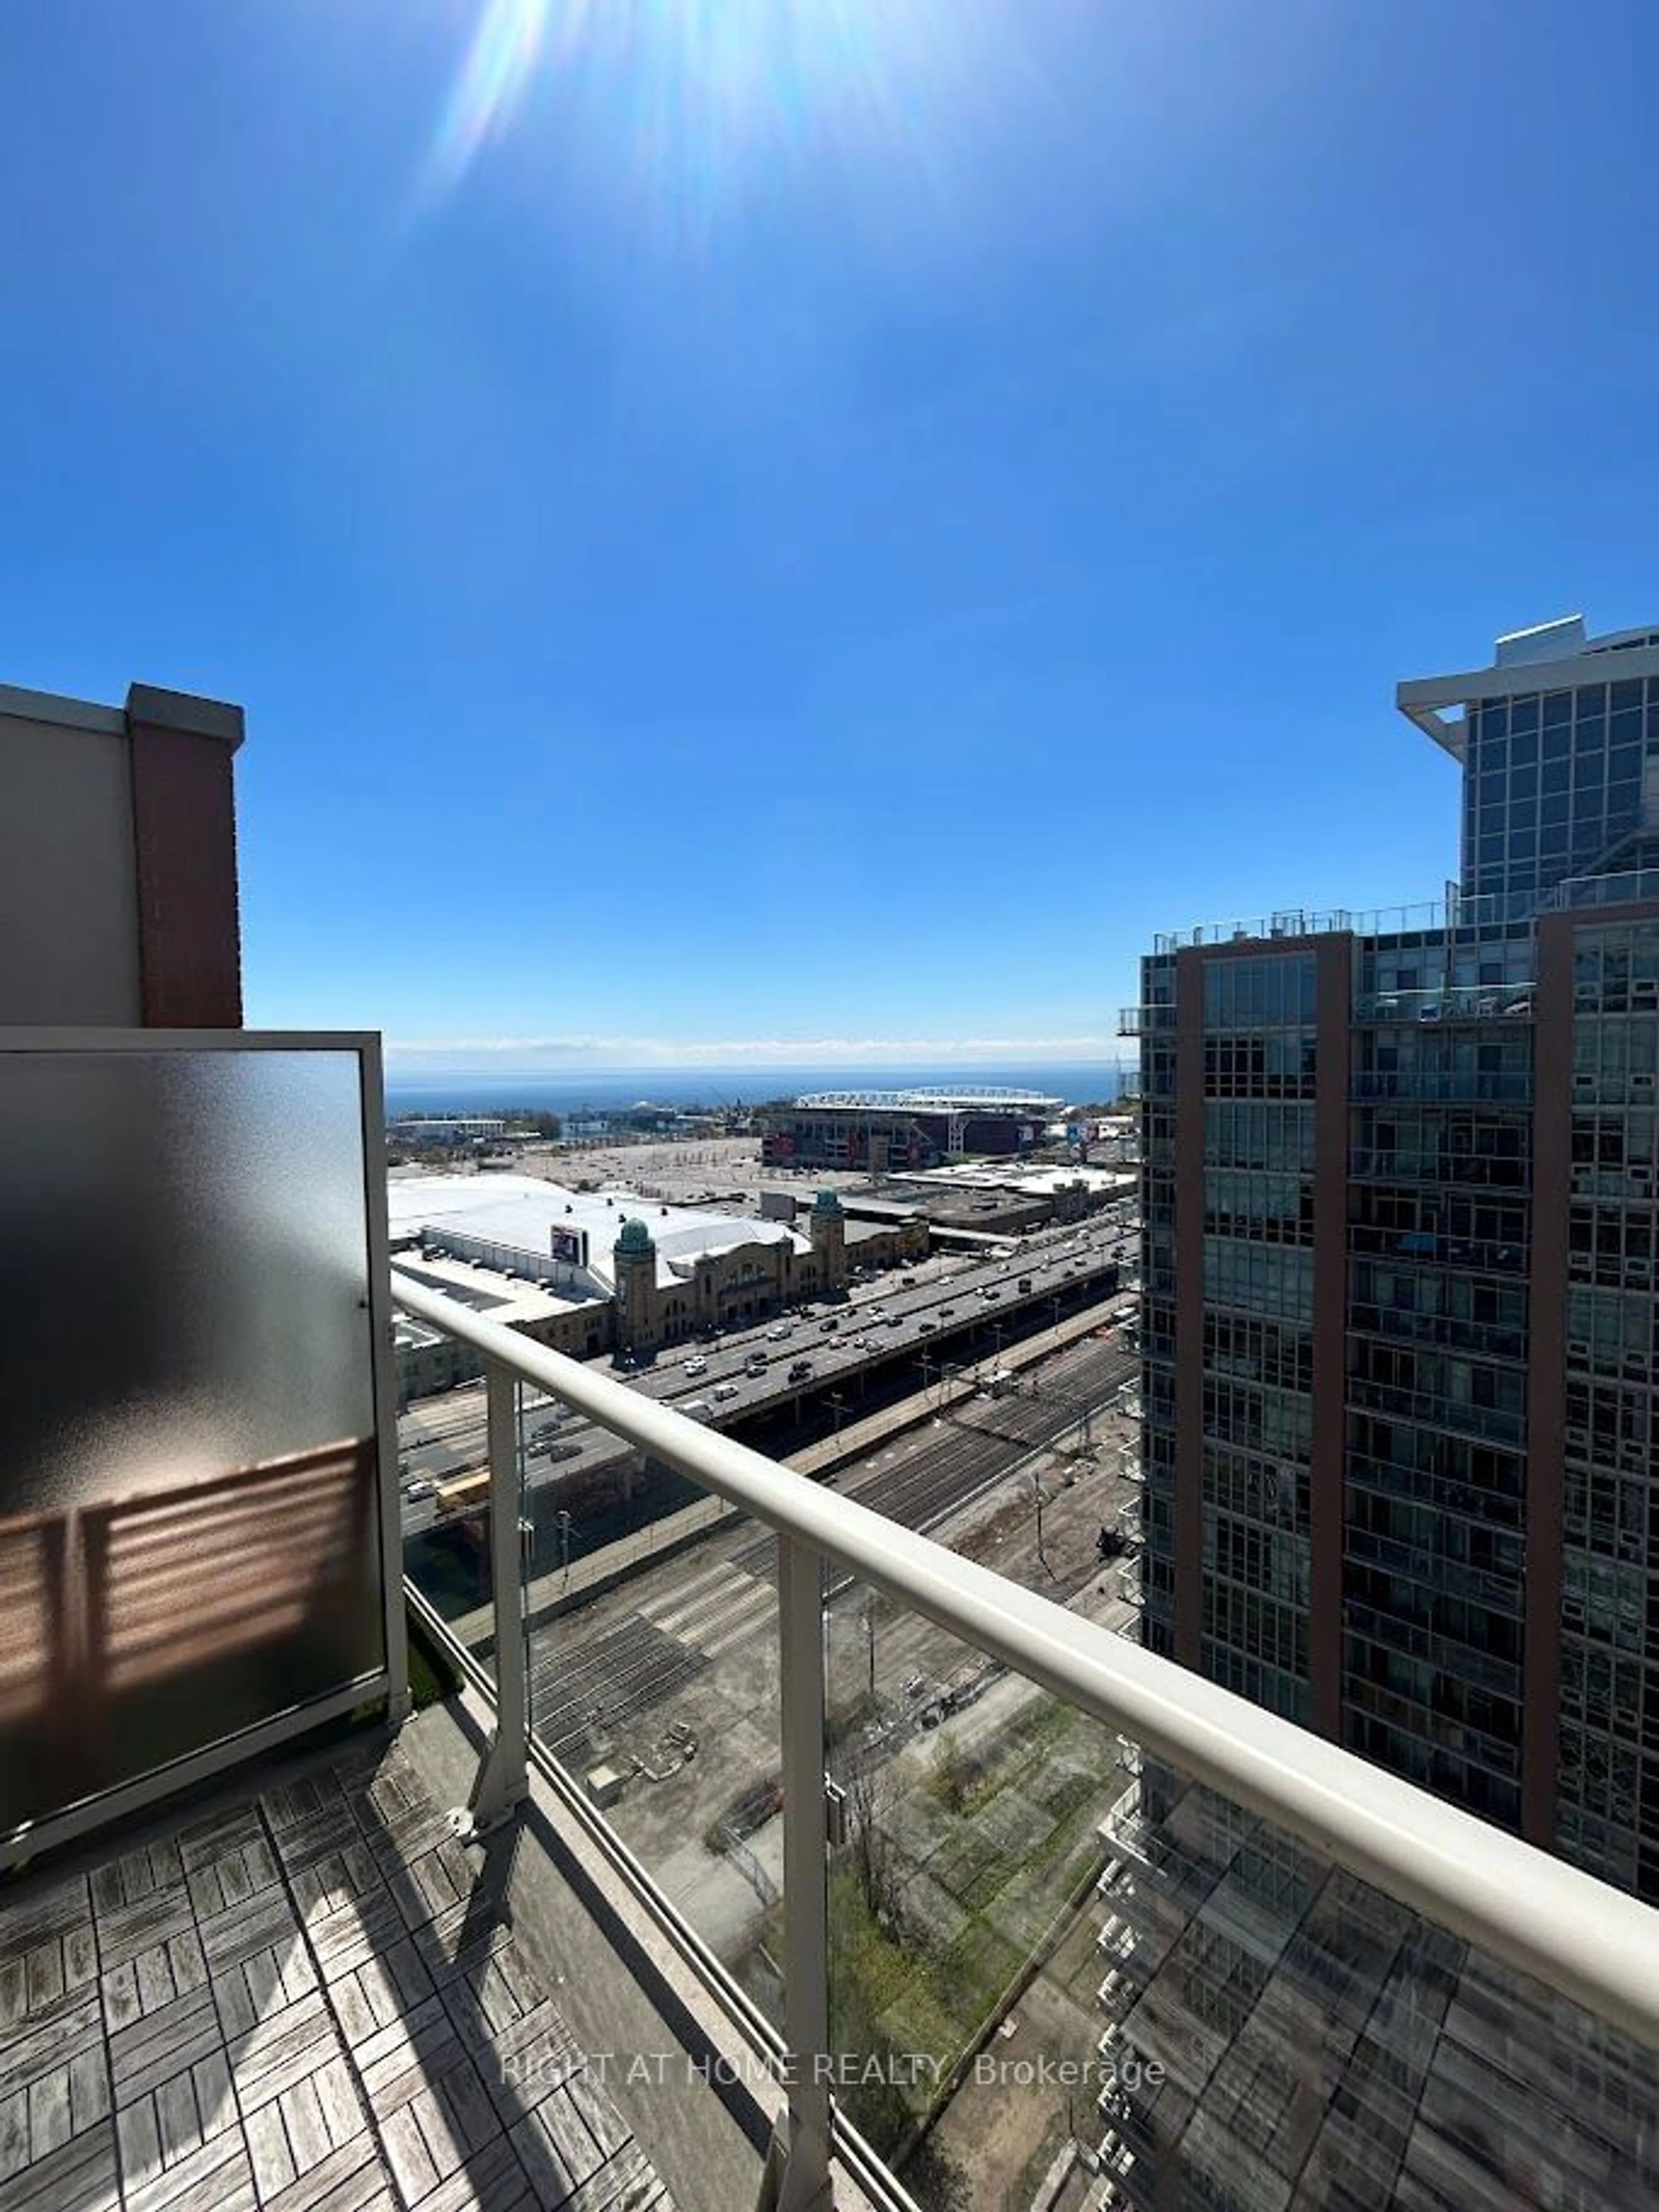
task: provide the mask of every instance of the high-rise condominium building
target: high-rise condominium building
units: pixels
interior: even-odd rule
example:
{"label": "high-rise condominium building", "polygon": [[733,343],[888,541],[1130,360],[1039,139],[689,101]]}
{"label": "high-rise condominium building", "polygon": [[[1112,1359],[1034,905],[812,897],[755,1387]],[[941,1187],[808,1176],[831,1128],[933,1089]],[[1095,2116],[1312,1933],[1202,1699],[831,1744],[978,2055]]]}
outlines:
{"label": "high-rise condominium building", "polygon": [[1146,1617],[1153,1646],[1643,1896],[1659,1899],[1659,1516],[1652,1410],[1659,1356],[1654,1278],[1659,1062],[1659,630],[1589,641],[1577,619],[1500,641],[1492,668],[1401,685],[1399,702],[1463,768],[1462,880],[1442,908],[1382,916],[1281,913],[1265,923],[1163,939],[1143,966]]}
{"label": "high-rise condominium building", "polygon": [[[1376,915],[1294,912],[1158,939],[1127,1025],[1139,1035],[1142,1078],[1145,1641],[1163,1653],[1650,1901],[1659,1900],[1659,1316],[1655,1183],[1659,1147],[1659,629],[1589,639],[1577,618],[1500,640],[1492,667],[1400,685],[1399,706],[1462,768],[1462,877],[1440,906]],[[1246,2206],[1638,2201],[1655,2177],[1619,2164],[1604,2112],[1631,2108],[1624,2060],[1558,2021],[1559,2062],[1586,2073],[1583,2141],[1524,2143],[1531,2094],[1498,2007],[1418,1923],[1353,1948],[1361,1923],[1303,1855],[1221,1819],[1207,1795],[1148,1771],[1103,1938],[1121,2047],[1169,2061],[1160,2093],[1108,2102],[1109,2141],[1138,2203]],[[1398,2126],[1343,2087],[1360,2064],[1400,2088]]]}

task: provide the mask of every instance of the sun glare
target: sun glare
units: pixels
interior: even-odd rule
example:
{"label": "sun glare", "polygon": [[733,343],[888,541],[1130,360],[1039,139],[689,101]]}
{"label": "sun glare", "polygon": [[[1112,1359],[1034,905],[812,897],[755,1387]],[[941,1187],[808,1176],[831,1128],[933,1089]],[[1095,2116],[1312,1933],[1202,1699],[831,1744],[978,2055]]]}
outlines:
{"label": "sun glare", "polygon": [[441,198],[458,186],[483,152],[521,122],[533,87],[580,76],[583,109],[599,118],[609,160],[650,191],[671,199],[695,219],[756,162],[786,149],[880,138],[902,146],[930,172],[939,141],[974,119],[974,111],[1008,75],[985,50],[988,16],[968,0],[485,0],[434,133],[422,174],[428,197]]}
{"label": "sun glare", "polygon": [[446,103],[427,164],[427,185],[440,195],[459,182],[485,143],[507,129],[542,49],[550,9],[550,0],[486,0],[459,76]]}

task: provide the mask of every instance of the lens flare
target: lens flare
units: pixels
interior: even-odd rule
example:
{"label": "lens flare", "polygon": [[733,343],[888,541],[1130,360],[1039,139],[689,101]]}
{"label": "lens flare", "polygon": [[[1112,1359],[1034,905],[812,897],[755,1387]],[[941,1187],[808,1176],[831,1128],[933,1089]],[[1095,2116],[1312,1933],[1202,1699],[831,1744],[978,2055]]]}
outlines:
{"label": "lens flare", "polygon": [[896,150],[914,166],[926,189],[942,197],[949,173],[974,173],[1006,117],[1012,88],[1031,67],[1018,15],[980,0],[482,0],[475,28],[422,170],[422,198],[439,201],[460,185],[482,154],[517,125],[532,128],[530,105],[540,88],[542,124],[556,112],[561,136],[599,160],[609,185],[635,191],[694,232],[751,179],[770,178],[785,164],[860,163],[865,151]]}
{"label": "lens flare", "polygon": [[446,104],[426,168],[425,180],[428,191],[441,196],[460,180],[484,144],[507,130],[541,52],[550,0],[487,0],[458,80]]}

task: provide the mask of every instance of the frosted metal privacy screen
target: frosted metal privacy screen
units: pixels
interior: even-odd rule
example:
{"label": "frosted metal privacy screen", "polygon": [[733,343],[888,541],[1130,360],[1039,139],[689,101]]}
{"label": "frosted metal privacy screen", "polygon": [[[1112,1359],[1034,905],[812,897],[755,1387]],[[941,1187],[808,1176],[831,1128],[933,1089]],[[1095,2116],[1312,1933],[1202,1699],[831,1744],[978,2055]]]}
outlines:
{"label": "frosted metal privacy screen", "polygon": [[379,1121],[378,1064],[357,1042],[157,1036],[21,1046],[0,1032],[0,1839],[287,1715],[300,1727],[319,1699],[385,1674],[386,1644],[365,1133],[366,1066]]}

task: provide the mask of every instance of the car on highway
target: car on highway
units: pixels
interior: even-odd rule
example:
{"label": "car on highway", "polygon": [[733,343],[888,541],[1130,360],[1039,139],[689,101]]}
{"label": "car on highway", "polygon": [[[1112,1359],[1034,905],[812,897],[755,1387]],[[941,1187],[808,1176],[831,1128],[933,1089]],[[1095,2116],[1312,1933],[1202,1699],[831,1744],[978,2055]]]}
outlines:
{"label": "car on highway", "polygon": [[713,1410],[712,1405],[708,1401],[698,1399],[683,1402],[677,1409],[689,1419],[700,1422],[707,1422],[712,1419]]}
{"label": "car on highway", "polygon": [[718,1383],[714,1386],[712,1395],[715,1401],[726,1401],[736,1398],[740,1395],[738,1384],[729,1381]]}
{"label": "car on highway", "polygon": [[902,1327],[904,1316],[898,1314],[891,1314],[884,1316],[885,1326],[890,1329]]}
{"label": "car on highway", "polygon": [[930,1334],[937,1332],[937,1322],[928,1319],[924,1319],[918,1324],[918,1333],[921,1334]]}
{"label": "car on highway", "polygon": [[699,1355],[688,1359],[684,1364],[684,1371],[688,1376],[694,1377],[702,1375],[707,1371],[708,1363],[706,1358]]}
{"label": "car on highway", "polygon": [[405,1494],[409,1500],[415,1501],[435,1495],[437,1483],[424,1478],[417,1478],[406,1485]]}
{"label": "car on highway", "polygon": [[803,1358],[793,1362],[789,1369],[788,1378],[791,1382],[797,1382],[809,1378],[813,1373],[812,1362]]}
{"label": "car on highway", "polygon": [[939,1319],[947,1320],[953,1318],[956,1311],[954,1306],[944,1306],[939,1309]]}
{"label": "car on highway", "polygon": [[782,1341],[787,1340],[791,1334],[789,1327],[781,1324],[768,1330],[767,1334],[769,1341]]}
{"label": "car on highway", "polygon": [[839,1320],[832,1315],[819,1324],[821,1333],[825,1334],[836,1333],[840,1328]]}

